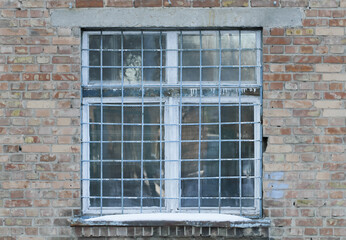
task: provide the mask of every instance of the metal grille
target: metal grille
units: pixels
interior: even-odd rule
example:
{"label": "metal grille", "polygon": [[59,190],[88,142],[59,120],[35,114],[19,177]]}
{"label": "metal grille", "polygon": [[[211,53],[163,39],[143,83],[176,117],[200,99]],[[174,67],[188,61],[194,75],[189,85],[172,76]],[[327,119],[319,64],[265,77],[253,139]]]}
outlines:
{"label": "metal grille", "polygon": [[235,31],[88,31],[83,33],[82,68],[82,192],[83,213],[88,214],[137,213],[148,212],[213,212],[237,214],[247,216],[261,216],[261,125],[260,121],[262,101],[262,66],[261,31],[236,30]]}

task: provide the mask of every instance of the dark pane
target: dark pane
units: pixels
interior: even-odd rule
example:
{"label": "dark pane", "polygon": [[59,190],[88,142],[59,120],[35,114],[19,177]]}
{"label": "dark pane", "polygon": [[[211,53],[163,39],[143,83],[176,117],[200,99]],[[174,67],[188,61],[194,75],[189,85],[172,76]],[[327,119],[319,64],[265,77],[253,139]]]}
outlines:
{"label": "dark pane", "polygon": [[221,125],[221,138],[224,139],[238,139],[239,137],[239,125],[237,124],[225,124]]}
{"label": "dark pane", "polygon": [[218,81],[219,77],[219,69],[217,68],[203,68],[202,71],[202,81]]}
{"label": "dark pane", "polygon": [[124,110],[124,122],[127,123],[142,123],[142,108],[140,107],[125,107]]}
{"label": "dark pane", "polygon": [[121,178],[121,163],[119,162],[104,162],[103,165],[103,178]]}
{"label": "dark pane", "polygon": [[100,66],[100,52],[98,51],[90,51],[89,54],[89,66]]}
{"label": "dark pane", "polygon": [[147,179],[154,178],[160,178],[160,172],[161,174],[160,167],[160,162],[144,162],[143,165],[143,178]]}
{"label": "dark pane", "polygon": [[[185,49],[200,49],[200,36],[195,34],[196,35],[183,35],[182,38],[182,48]],[[179,49],[181,45],[180,41],[181,39],[179,36]]]}
{"label": "dark pane", "polygon": [[120,160],[121,158],[121,143],[104,143],[103,146],[103,159],[112,160]]}
{"label": "dark pane", "polygon": [[198,205],[198,200],[196,199],[192,199],[186,198],[188,199],[182,199],[181,202],[182,207],[197,207]]}
{"label": "dark pane", "polygon": [[124,160],[140,160],[141,158],[141,143],[125,143],[123,144],[124,152]]}
{"label": "dark pane", "polygon": [[[160,122],[160,107],[158,106],[155,106],[151,107],[144,107],[144,123],[155,123],[159,124]],[[162,120],[163,122],[163,119]]]}
{"label": "dark pane", "polygon": [[89,49],[100,49],[101,40],[100,35],[89,35]]}
{"label": "dark pane", "polygon": [[219,175],[219,161],[201,161],[200,164],[201,174],[200,172],[201,177],[218,177]]}
{"label": "dark pane", "polygon": [[182,142],[181,145],[181,158],[184,159],[198,159],[199,146],[198,142]]}
{"label": "dark pane", "polygon": [[136,181],[130,180],[132,181],[125,181],[123,182],[124,190],[124,196],[127,197],[140,197],[141,195],[141,181]]}
{"label": "dark pane", "polygon": [[[155,143],[143,143],[143,159],[146,160],[160,160],[160,144],[159,142]],[[164,143],[162,143],[162,153],[164,150]],[[162,160],[163,158],[163,157],[161,158]]]}
{"label": "dark pane", "polygon": [[[123,165],[123,178],[128,179],[140,179],[141,177],[141,162],[124,162]],[[130,181],[126,181],[124,182],[128,182]]]}
{"label": "dark pane", "polygon": [[254,161],[252,160],[243,160],[242,163],[242,176],[254,176]]}
{"label": "dark pane", "polygon": [[[106,141],[120,141],[121,139],[121,126],[119,125],[103,125],[103,140]],[[97,128],[99,131],[99,126]]]}
{"label": "dark pane", "polygon": [[217,125],[203,125],[201,131],[201,139],[204,140],[218,140],[219,138],[219,126]]}
{"label": "dark pane", "polygon": [[158,125],[152,125],[148,126],[144,126],[144,140],[146,141],[150,140],[154,141],[159,141],[160,139],[160,126]]}
{"label": "dark pane", "polygon": [[90,160],[97,160],[101,159],[101,144],[99,143],[91,143],[89,144],[90,148]]}
{"label": "dark pane", "polygon": [[200,158],[203,159],[218,159],[219,157],[219,143],[217,142],[202,142],[201,145],[201,151]]}
{"label": "dark pane", "polygon": [[182,53],[182,66],[200,66],[200,52],[198,51],[187,51]]}
{"label": "dark pane", "polygon": [[101,136],[100,125],[92,124],[89,125],[90,137],[90,141],[99,141],[101,140]]}
{"label": "dark pane", "polygon": [[226,161],[222,161],[221,164],[221,174],[223,177],[232,176],[239,176],[239,162],[237,161],[232,160],[228,160]]}
{"label": "dark pane", "polygon": [[89,81],[100,81],[101,77],[100,68],[89,68]]}
{"label": "dark pane", "polygon": [[182,195],[184,197],[197,197],[198,195],[198,180],[183,180],[181,181]]}
{"label": "dark pane", "polygon": [[239,143],[237,142],[222,142],[221,147],[221,157],[224,158],[238,158],[239,156]]}
{"label": "dark pane", "polygon": [[108,123],[121,123],[121,107],[119,106],[104,106],[103,109],[103,122]]}
{"label": "dark pane", "polygon": [[241,121],[244,122],[253,122],[254,120],[254,107],[252,106],[242,106],[241,109]]}
{"label": "dark pane", "polygon": [[202,197],[201,202],[201,206],[204,207],[218,207],[218,201],[220,200],[216,199],[203,199]]}
{"label": "dark pane", "polygon": [[202,106],[201,109],[202,112],[201,117],[202,123],[210,123],[217,122],[219,121],[219,117],[218,106]]}
{"label": "dark pane", "polygon": [[[144,81],[154,81],[159,82],[160,80],[160,71],[162,70],[158,69],[150,68],[152,69],[143,69],[143,77]],[[162,75],[162,79],[164,79],[164,75]]]}
{"label": "dark pane", "polygon": [[[144,41],[144,49],[160,49],[160,34],[145,34],[143,35]],[[167,35],[163,34],[161,36],[161,48],[164,49],[166,48],[166,36]]]}
{"label": "dark pane", "polygon": [[221,106],[221,122],[239,122],[239,108],[236,106]]}
{"label": "dark pane", "polygon": [[[184,68],[182,71],[182,80],[185,81],[200,81],[200,70],[197,68]],[[180,75],[180,68],[179,70],[179,77]]]}
{"label": "dark pane", "polygon": [[101,170],[100,163],[98,162],[90,162],[90,178],[100,178],[101,176]]}
{"label": "dark pane", "polygon": [[224,197],[239,197],[239,179],[222,179],[221,182],[221,196]]}
{"label": "dark pane", "polygon": [[139,207],[140,205],[140,199],[126,199],[125,197],[124,202],[124,207]]}
{"label": "dark pane", "polygon": [[253,158],[254,156],[254,142],[242,142],[241,145],[242,143],[241,150],[242,148],[241,157],[244,158]]}
{"label": "dark pane", "polygon": [[121,81],[121,69],[117,68],[103,68],[103,80],[106,81]]}
{"label": "dark pane", "polygon": [[[160,197],[160,182],[159,180],[155,180],[151,181],[146,180],[144,181],[143,182],[143,196],[146,197]],[[148,198],[147,200],[149,200]],[[157,200],[159,200],[158,198]]]}
{"label": "dark pane", "polygon": [[217,179],[202,179],[201,182],[201,196],[204,197],[218,197],[218,192],[219,188],[218,186],[219,180]]}
{"label": "dark pane", "polygon": [[199,106],[182,106],[182,123],[199,123]]}
{"label": "dark pane", "polygon": [[239,68],[229,68],[223,67],[221,70],[221,81],[239,81]]}
{"label": "dark pane", "polygon": [[183,125],[180,127],[182,127],[181,131],[182,135],[182,140],[198,140],[199,138],[199,126],[197,125]]}
{"label": "dark pane", "polygon": [[121,36],[119,35],[103,35],[103,49],[121,49]]}
{"label": "dark pane", "polygon": [[240,205],[240,201],[237,199],[222,199],[221,202],[221,206],[224,207],[239,207]]}
{"label": "dark pane", "polygon": [[124,35],[124,39],[123,43],[124,45],[124,49],[141,49],[141,35],[137,34],[127,34],[129,35]]}
{"label": "dark pane", "polygon": [[[150,199],[143,199],[143,206],[147,207],[160,206],[160,199],[152,198],[154,199],[148,198]],[[162,201],[161,205],[162,204],[163,207],[165,204],[163,200]]]}
{"label": "dark pane", "polygon": [[182,161],[181,164],[181,177],[184,178],[198,177],[198,162],[196,161]]}
{"label": "dark pane", "polygon": [[101,194],[101,181],[90,181],[90,196],[100,196]]}
{"label": "dark pane", "polygon": [[254,197],[254,179],[250,179],[250,178],[248,179],[242,179],[242,196],[245,197]]}
{"label": "dark pane", "polygon": [[141,141],[142,137],[142,128],[141,126],[125,125],[123,127],[124,134],[123,135],[123,140],[126,141]]}
{"label": "dark pane", "polygon": [[121,181],[103,181],[102,185],[103,189],[103,196],[110,197],[114,197],[121,196]]}
{"label": "dark pane", "polygon": [[102,53],[103,61],[102,65],[105,66],[121,66],[121,53],[119,52],[105,51]]}
{"label": "dark pane", "polygon": [[121,199],[109,199],[104,198],[102,201],[104,207],[121,207]]}
{"label": "dark pane", "polygon": [[254,139],[254,125],[252,124],[242,124],[241,127],[241,135],[242,139]]}
{"label": "dark pane", "polygon": [[242,202],[242,206],[245,207],[254,207],[254,200],[252,199],[243,199]]}

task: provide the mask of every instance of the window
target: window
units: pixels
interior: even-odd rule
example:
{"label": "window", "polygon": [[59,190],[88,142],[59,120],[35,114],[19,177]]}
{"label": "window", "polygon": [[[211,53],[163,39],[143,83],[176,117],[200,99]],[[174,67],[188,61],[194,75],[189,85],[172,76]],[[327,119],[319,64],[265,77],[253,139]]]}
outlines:
{"label": "window", "polygon": [[259,215],[261,202],[261,75],[262,68],[261,57],[261,31],[229,30],[231,31],[87,31],[83,33],[82,66],[82,192],[83,213],[89,214],[141,213],[146,212],[209,212],[238,214],[248,216]]}

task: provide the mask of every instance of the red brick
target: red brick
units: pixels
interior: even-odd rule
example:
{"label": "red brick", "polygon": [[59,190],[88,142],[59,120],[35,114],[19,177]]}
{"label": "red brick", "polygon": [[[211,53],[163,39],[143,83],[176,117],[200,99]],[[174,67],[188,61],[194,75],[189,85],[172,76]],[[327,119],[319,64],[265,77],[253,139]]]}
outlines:
{"label": "red brick", "polygon": [[249,1],[247,0],[222,0],[222,6],[225,7],[248,7],[249,5]]}
{"label": "red brick", "polygon": [[220,5],[220,0],[192,0],[192,6],[195,7],[219,7]]}
{"label": "red brick", "polygon": [[344,63],[344,57],[342,56],[324,56],[323,58],[323,62],[326,63]]}
{"label": "red brick", "polygon": [[162,0],[134,0],[134,6],[137,7],[162,7]]}
{"label": "red brick", "polygon": [[346,25],[346,19],[330,19],[329,21],[329,25],[335,27],[339,26],[340,27],[345,27]]}
{"label": "red brick", "polygon": [[313,47],[311,46],[301,46],[300,49],[300,53],[306,54],[310,54],[313,53]]}
{"label": "red brick", "polygon": [[313,71],[313,67],[309,65],[286,65],[285,69],[286,69],[287,72],[311,72]]}
{"label": "red brick", "polygon": [[321,63],[322,59],[322,57],[320,56],[295,56],[293,59],[294,62],[299,63]]}
{"label": "red brick", "polygon": [[6,74],[0,74],[0,81],[19,81],[20,79],[20,75],[18,74],[8,74],[4,73]]}
{"label": "red brick", "polygon": [[131,0],[107,0],[105,4],[105,7],[133,7],[133,1]]}
{"label": "red brick", "polygon": [[320,44],[321,40],[319,38],[313,37],[298,37],[300,38],[296,37],[298,38],[294,38],[293,43],[296,45],[316,45]]}
{"label": "red brick", "polygon": [[292,79],[291,74],[264,74],[263,76],[263,80],[266,81],[290,81]]}
{"label": "red brick", "polygon": [[252,0],[251,2],[251,6],[254,7],[279,7],[279,1],[273,0]]}
{"label": "red brick", "polygon": [[285,31],[283,28],[274,28],[270,30],[270,34],[273,36],[283,36]]}
{"label": "red brick", "polygon": [[291,57],[290,56],[280,55],[267,55],[263,56],[263,62],[266,63],[285,63],[290,61],[291,59]]}
{"label": "red brick", "polygon": [[24,200],[6,200],[5,203],[5,207],[15,208],[20,207],[31,207],[32,205],[32,201],[30,200],[26,200],[22,199]]}
{"label": "red brick", "polygon": [[50,79],[50,74],[42,73],[27,73],[23,74],[23,80],[26,81],[49,81]]}
{"label": "red brick", "polygon": [[99,7],[103,7],[103,0],[76,0],[76,7],[79,8],[84,8]]}
{"label": "red brick", "polygon": [[268,38],[264,38],[264,44],[269,45],[287,45],[291,43],[291,38],[275,37],[266,37]]}

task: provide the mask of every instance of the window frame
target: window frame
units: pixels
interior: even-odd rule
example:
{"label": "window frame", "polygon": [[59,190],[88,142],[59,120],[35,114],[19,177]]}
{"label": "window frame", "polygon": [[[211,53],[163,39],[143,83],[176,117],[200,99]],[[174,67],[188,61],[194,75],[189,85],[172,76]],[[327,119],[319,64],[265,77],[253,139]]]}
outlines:
{"label": "window frame", "polygon": [[[121,103],[121,104],[134,103],[160,102],[164,108],[164,119],[169,119],[173,121],[174,117],[179,111],[179,107],[183,106],[183,102],[178,103],[181,99],[171,97],[163,99],[147,98],[141,102],[139,98],[135,98],[113,97],[86,97],[81,99],[82,103],[81,113],[82,119],[82,205],[82,210],[83,214],[102,214],[137,213],[167,212],[176,211],[178,205],[178,212],[188,212],[195,211],[196,207],[179,207],[179,203],[174,203],[174,200],[167,201],[166,196],[162,197],[166,202],[169,207],[129,207],[132,209],[126,209],[119,207],[90,207],[90,197],[88,179],[90,179],[89,162],[90,164],[89,131],[89,105],[94,104]],[[238,83],[232,85],[239,88],[251,86],[257,86],[260,90],[260,97],[234,97],[223,98],[220,102],[220,96],[201,100],[201,96],[188,99],[184,98],[185,103],[195,102],[202,103],[215,103],[219,104],[223,103],[232,104],[253,104],[254,110],[254,170],[254,207],[222,207],[222,213],[242,215],[243,216],[257,216],[261,215],[262,186],[262,160],[261,145],[262,127],[260,118],[262,111],[262,34],[263,32],[256,30],[256,62],[256,74],[257,76],[255,84],[244,84]],[[89,58],[88,51],[83,50],[88,49],[88,39],[89,35],[98,34],[107,34],[122,33],[131,34],[133,31],[84,31],[82,45],[82,86],[94,87],[101,89],[106,86],[111,86],[100,81],[100,85],[89,83],[88,68],[83,68],[83,66],[89,66]],[[162,159],[165,165],[165,169],[172,169],[173,174],[180,179],[180,169],[179,162],[164,162],[170,158],[177,158],[170,155],[177,152],[179,154],[181,146],[173,146],[172,144],[180,145],[179,137],[181,132],[172,135],[172,132],[168,135],[168,131],[173,131],[165,128],[164,134],[166,138],[162,142],[166,145],[165,150],[165,159]],[[161,66],[166,72],[167,84],[174,80],[179,85],[179,78],[178,74],[179,64],[178,65],[179,49],[174,55],[174,52],[166,51],[166,67],[170,61],[176,63],[176,67],[172,69]],[[179,183],[168,185],[169,191],[180,200],[179,189]],[[215,207],[198,207],[199,212],[208,213],[220,212],[219,208]],[[173,136],[179,143],[165,143],[167,135]],[[166,40],[168,47],[171,42],[176,40],[176,45],[178,50],[178,38],[171,40],[167,34]],[[179,118],[175,117],[178,121],[178,125],[174,131],[181,131],[181,126]],[[185,31],[160,31],[161,32],[178,34]],[[189,84],[201,87],[201,82],[189,82]],[[167,103],[169,105],[178,105],[174,110],[170,107],[166,108]],[[141,87],[144,87],[142,75]],[[141,31],[134,31],[133,34],[137,34]],[[187,31],[190,33],[196,33],[196,31]],[[177,124],[174,122],[168,122],[168,124]],[[203,87],[208,86],[208,84],[203,84]],[[171,151],[178,148],[179,151]],[[180,155],[178,156],[179,161],[181,161]],[[236,30],[240,32],[247,30]],[[102,62],[99,67],[102,69]],[[239,64],[239,68],[244,65]],[[126,85],[122,85],[123,90]],[[242,179],[242,175],[237,179]],[[201,30],[203,33],[208,31]],[[244,197],[239,196],[240,200]],[[125,67],[122,64],[121,69]],[[151,86],[146,83],[145,86]],[[167,184],[164,189],[167,190]],[[166,120],[163,125],[167,124]],[[216,31],[223,31],[222,29]],[[151,31],[157,33],[158,31]]]}

